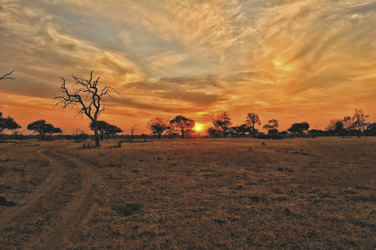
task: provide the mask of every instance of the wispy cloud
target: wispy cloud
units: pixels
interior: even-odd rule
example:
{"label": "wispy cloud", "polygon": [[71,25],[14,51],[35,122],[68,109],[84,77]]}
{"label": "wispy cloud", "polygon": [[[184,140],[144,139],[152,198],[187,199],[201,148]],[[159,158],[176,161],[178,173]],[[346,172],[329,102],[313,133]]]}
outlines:
{"label": "wispy cloud", "polygon": [[[369,112],[376,112],[374,97],[376,74],[376,46],[375,19],[376,1],[367,0],[363,1],[348,0],[338,1],[302,0],[268,1],[258,0],[242,1],[238,0],[148,1],[119,1],[115,0],[103,1],[49,1],[45,0],[25,1],[0,0],[1,63],[0,72],[16,69],[16,81],[2,82],[0,88],[3,105],[18,106],[6,97],[11,95],[50,100],[61,83],[59,75],[69,80],[71,73],[85,78],[93,69],[105,84],[116,88],[121,95],[108,102],[114,116],[122,114],[141,120],[143,116],[159,114],[170,116],[184,112],[199,119],[204,119],[198,115],[217,110],[228,110],[236,121],[242,122],[245,113],[254,111],[266,116],[278,116],[281,120],[311,115],[320,126],[332,112],[346,112],[356,107],[364,108]],[[56,110],[56,118],[62,114]]]}

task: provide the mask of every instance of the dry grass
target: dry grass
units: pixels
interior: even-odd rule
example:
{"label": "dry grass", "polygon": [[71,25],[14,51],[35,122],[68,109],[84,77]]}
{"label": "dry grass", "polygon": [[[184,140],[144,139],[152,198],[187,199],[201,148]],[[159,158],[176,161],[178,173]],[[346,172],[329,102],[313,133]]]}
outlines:
{"label": "dry grass", "polygon": [[[81,145],[64,142],[47,142],[38,147],[54,147],[64,145],[64,152],[90,163],[102,177],[99,197],[88,221],[74,236],[75,246],[79,248],[122,248],[126,249],[147,248],[172,248],[195,249],[268,247],[273,248],[376,248],[375,238],[376,234],[376,138],[317,138],[268,141],[249,139],[225,139],[165,140],[142,143],[125,143],[122,148],[113,148],[115,141],[104,143],[101,149],[78,149]],[[19,161],[28,166],[32,161],[31,151],[27,151]],[[36,171],[34,175],[42,179],[46,176],[36,165],[30,164],[30,171]],[[11,146],[2,146],[0,160]],[[7,170],[0,178],[14,173]],[[49,167],[40,160],[40,166]]]}

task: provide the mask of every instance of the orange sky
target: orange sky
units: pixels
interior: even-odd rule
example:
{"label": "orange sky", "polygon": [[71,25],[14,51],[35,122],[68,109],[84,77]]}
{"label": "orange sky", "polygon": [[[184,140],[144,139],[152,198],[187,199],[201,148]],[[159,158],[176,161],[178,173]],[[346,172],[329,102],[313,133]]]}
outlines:
{"label": "orange sky", "polygon": [[41,118],[69,133],[78,128],[88,131],[88,122],[87,118],[74,118],[75,110],[63,110],[54,106],[54,98],[61,83],[60,76],[71,82],[71,74],[86,78],[93,69],[95,76],[100,76],[102,84],[115,88],[120,93],[107,101],[107,108],[100,118],[120,127],[128,134],[132,125],[139,124],[138,133],[146,133],[146,122],[156,116],[171,118],[181,114],[195,120],[207,128],[210,122],[209,113],[227,110],[235,125],[243,123],[248,112],[258,112],[263,124],[273,118],[278,119],[281,130],[288,128],[292,123],[306,121],[310,123],[312,128],[325,129],[330,120],[352,114],[355,108],[363,109],[375,122],[376,100],[376,1],[343,0],[339,1],[300,0],[212,0],[170,1],[129,0],[53,1],[40,0],[26,1],[0,0],[1,59],[0,64],[0,76],[14,69],[13,77],[17,80],[0,81],[1,112],[14,118],[25,129],[28,124]]}

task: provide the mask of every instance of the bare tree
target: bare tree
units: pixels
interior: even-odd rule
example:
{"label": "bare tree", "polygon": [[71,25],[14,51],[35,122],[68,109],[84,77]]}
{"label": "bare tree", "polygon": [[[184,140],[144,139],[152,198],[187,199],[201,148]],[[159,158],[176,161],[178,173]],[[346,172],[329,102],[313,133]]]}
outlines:
{"label": "bare tree", "polygon": [[6,75],[1,76],[0,79],[1,80],[8,80],[6,79],[10,80],[14,80],[15,78],[9,76],[16,70],[14,70],[10,72],[5,74]]}
{"label": "bare tree", "polygon": [[134,138],[134,134],[136,130],[139,126],[140,125],[136,124],[132,126],[131,131],[130,129],[131,134],[128,139],[129,142],[132,143]]}
{"label": "bare tree", "polygon": [[61,105],[64,109],[71,106],[72,107],[79,106],[80,108],[76,115],[81,115],[85,114],[89,118],[93,124],[94,129],[95,145],[96,147],[100,147],[100,141],[98,131],[98,118],[101,112],[105,110],[105,106],[101,103],[103,99],[107,95],[111,97],[110,93],[111,91],[118,92],[110,87],[105,86],[101,91],[98,87],[99,77],[95,80],[93,80],[93,70],[90,74],[90,79],[88,80],[71,75],[75,82],[72,89],[70,90],[67,88],[65,79],[62,76],[61,78],[63,82],[59,90],[64,95],[56,96],[55,99],[60,100],[54,105]]}

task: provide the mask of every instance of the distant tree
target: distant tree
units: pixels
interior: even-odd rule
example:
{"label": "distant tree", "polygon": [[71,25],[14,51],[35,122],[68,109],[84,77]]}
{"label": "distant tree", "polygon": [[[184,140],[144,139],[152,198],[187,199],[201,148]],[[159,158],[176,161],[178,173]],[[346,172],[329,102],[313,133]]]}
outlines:
{"label": "distant tree", "polygon": [[61,129],[57,127],[55,127],[51,124],[45,122],[47,121],[44,120],[39,120],[29,124],[27,127],[27,129],[39,133],[40,136],[40,140],[44,140],[46,139],[46,135],[50,135],[47,137],[49,137],[56,133],[62,133]]}
{"label": "distant tree", "polygon": [[80,142],[89,138],[89,135],[77,128],[78,129],[72,129],[73,133],[74,134],[69,135],[65,135],[65,138],[68,140],[74,140],[76,142]]}
{"label": "distant tree", "polygon": [[314,137],[321,136],[323,133],[323,131],[315,129],[312,129],[308,131],[308,134],[312,136],[310,137],[316,138]]}
{"label": "distant tree", "polygon": [[304,135],[304,131],[307,131],[309,128],[309,124],[306,122],[302,122],[300,123],[296,123],[292,124],[290,128],[288,130],[289,132],[299,134],[297,135],[302,136]]}
{"label": "distant tree", "polygon": [[369,123],[368,124],[369,115],[364,112],[363,110],[359,109],[355,109],[354,115],[353,115],[351,119],[352,119],[352,128],[354,128],[356,130],[362,131],[366,128]]}
{"label": "distant tree", "polygon": [[14,130],[20,128],[22,127],[16,123],[13,118],[8,116],[7,118],[6,118],[2,116],[2,112],[0,112],[0,135],[2,138],[3,131],[6,130]]}
{"label": "distant tree", "polygon": [[221,128],[222,129],[224,138],[226,138],[227,134],[227,132],[232,124],[231,119],[228,115],[227,112],[223,112],[221,113],[213,114],[211,118],[212,120],[213,125],[217,128]]}
{"label": "distant tree", "polygon": [[277,134],[278,132],[277,128],[279,127],[278,121],[276,119],[272,119],[268,121],[268,123],[263,126],[263,128],[268,130],[268,134]]}
{"label": "distant tree", "polygon": [[370,136],[376,136],[376,123],[372,123],[368,125],[366,130],[364,132],[365,135]]}
{"label": "distant tree", "polygon": [[210,127],[206,130],[206,134],[207,133],[209,137],[213,137],[217,138],[221,136],[222,135],[222,131],[218,129],[217,129],[214,127]]}
{"label": "distant tree", "polygon": [[120,133],[124,132],[122,129],[114,125],[109,124],[108,128],[107,129],[106,134],[112,136],[114,139],[116,135]]}
{"label": "distant tree", "polygon": [[179,115],[170,121],[171,129],[175,132],[179,132],[181,133],[181,137],[184,138],[185,133],[190,130],[195,126],[195,121],[191,119],[185,117],[181,115]]}
{"label": "distant tree", "polygon": [[[106,135],[110,135],[113,137],[117,136],[115,135],[124,131],[121,130],[121,129],[114,125],[112,125],[104,121],[97,121],[97,125],[100,138],[100,140],[103,140],[105,134]],[[92,121],[89,126],[91,130],[93,130],[95,129],[95,125]]]}
{"label": "distant tree", "polygon": [[[131,134],[128,139],[129,142],[132,143],[134,138],[134,134],[139,125],[137,124],[135,125],[133,125],[130,131],[131,133]],[[146,140],[145,138],[144,136],[144,140]]]}
{"label": "distant tree", "polygon": [[351,129],[353,124],[352,125],[352,120],[351,116],[345,116],[342,121],[344,131],[345,130],[347,130]]}
{"label": "distant tree", "polygon": [[340,119],[334,119],[330,120],[330,121],[326,129],[326,130],[330,131],[331,130],[335,130],[337,122],[342,122],[342,120]]}
{"label": "distant tree", "polygon": [[10,72],[5,74],[6,75],[1,76],[0,79],[1,80],[8,80],[6,79],[10,80],[14,80],[15,78],[9,76],[16,70],[14,70]]}
{"label": "distant tree", "polygon": [[246,124],[251,127],[251,133],[254,134],[255,134],[255,125],[258,124],[256,125],[261,125],[261,122],[258,114],[254,113],[248,113],[246,117]]}
{"label": "distant tree", "polygon": [[335,124],[333,131],[334,134],[337,135],[344,135],[345,130],[344,129],[344,125],[343,121],[337,121]]}
{"label": "distant tree", "polygon": [[98,122],[98,118],[101,113],[106,108],[102,104],[103,98],[106,96],[110,96],[110,92],[112,91],[116,92],[117,91],[110,87],[105,87],[100,90],[98,87],[100,77],[93,81],[93,71],[90,74],[90,79],[88,80],[72,75],[72,77],[75,81],[73,90],[69,90],[66,86],[66,81],[62,76],[61,78],[63,82],[59,90],[63,95],[55,97],[55,99],[60,100],[55,104],[57,105],[61,104],[63,108],[70,107],[79,106],[79,112],[75,115],[80,115],[85,114],[91,121],[94,125],[95,146],[100,148],[100,141],[97,122]]}
{"label": "distant tree", "polygon": [[147,128],[151,130],[153,135],[155,135],[159,138],[157,139],[161,139],[161,137],[164,132],[165,131],[171,128],[168,120],[160,117],[155,117],[148,122],[147,127]]}
{"label": "distant tree", "polygon": [[237,137],[244,137],[248,131],[249,132],[250,132],[250,128],[247,124],[243,124],[238,126],[232,127],[231,128],[231,132],[232,136]]}

